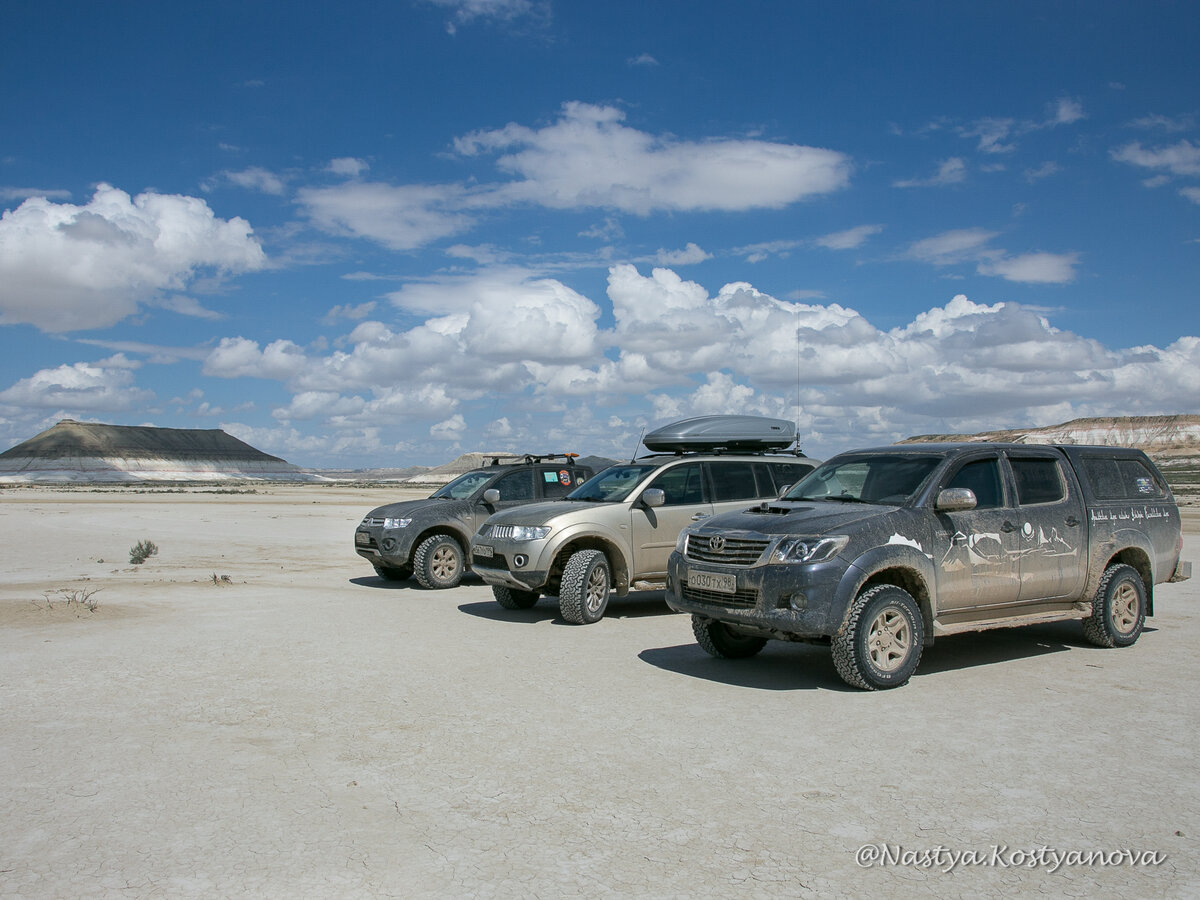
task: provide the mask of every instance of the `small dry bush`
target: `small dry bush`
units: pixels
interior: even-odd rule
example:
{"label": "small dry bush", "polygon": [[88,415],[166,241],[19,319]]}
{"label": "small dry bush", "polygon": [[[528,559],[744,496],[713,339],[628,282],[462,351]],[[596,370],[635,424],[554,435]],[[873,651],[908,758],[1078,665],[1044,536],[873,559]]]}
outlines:
{"label": "small dry bush", "polygon": [[93,596],[102,588],[89,589],[67,589],[54,591],[43,591],[43,602],[33,601],[35,605],[47,610],[54,609],[56,603],[79,613],[85,610],[90,613],[96,612],[101,602]]}
{"label": "small dry bush", "polygon": [[139,565],[145,562],[148,558],[157,554],[159,549],[153,541],[147,540],[141,540],[130,549],[130,564]]}

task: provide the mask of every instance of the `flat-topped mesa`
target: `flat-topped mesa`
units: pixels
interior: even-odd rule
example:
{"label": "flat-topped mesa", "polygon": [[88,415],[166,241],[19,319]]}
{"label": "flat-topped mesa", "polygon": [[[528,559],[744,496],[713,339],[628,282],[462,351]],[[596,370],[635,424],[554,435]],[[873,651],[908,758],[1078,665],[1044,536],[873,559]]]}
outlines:
{"label": "flat-topped mesa", "polygon": [[269,455],[219,429],[183,429],[86,423],[65,419],[38,435],[0,454],[0,483],[45,483],[242,480],[303,481],[321,480],[278,457]]}

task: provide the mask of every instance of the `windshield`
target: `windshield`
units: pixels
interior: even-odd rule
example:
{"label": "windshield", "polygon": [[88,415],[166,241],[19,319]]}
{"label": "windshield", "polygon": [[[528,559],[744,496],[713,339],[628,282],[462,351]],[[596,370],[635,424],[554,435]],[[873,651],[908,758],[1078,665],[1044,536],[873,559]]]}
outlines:
{"label": "windshield", "polygon": [[929,475],[942,460],[936,456],[916,456],[908,454],[863,454],[837,457],[819,467],[794,486],[783,496],[786,500],[824,500],[894,505],[901,505],[909,501],[919,490]]}
{"label": "windshield", "polygon": [[483,485],[495,476],[491,472],[470,472],[461,476],[442,487],[432,494],[431,498],[465,499],[470,497]]}
{"label": "windshield", "polygon": [[656,465],[629,464],[612,466],[594,476],[566,496],[568,500],[596,502],[619,502],[625,500],[646,475],[660,467]]}

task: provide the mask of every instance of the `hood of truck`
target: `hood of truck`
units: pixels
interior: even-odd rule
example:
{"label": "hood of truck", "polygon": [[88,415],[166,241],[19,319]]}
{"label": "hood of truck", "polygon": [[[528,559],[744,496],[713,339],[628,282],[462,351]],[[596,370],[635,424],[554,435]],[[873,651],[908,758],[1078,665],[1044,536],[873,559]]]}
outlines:
{"label": "hood of truck", "polygon": [[851,504],[835,501],[772,501],[764,505],[737,512],[723,513],[703,521],[699,527],[695,526],[690,530],[707,532],[713,530],[753,532],[768,535],[815,535],[841,532],[857,523],[878,518],[896,511],[898,507],[867,504]]}
{"label": "hood of truck", "polygon": [[425,498],[413,500],[400,501],[378,507],[369,512],[368,517],[379,518],[388,517],[392,518],[417,517],[428,512],[440,518],[454,518],[467,515],[473,507],[471,501],[439,498]]}
{"label": "hood of truck", "polygon": [[519,506],[497,512],[487,520],[489,524],[524,525],[534,526],[548,524],[564,516],[576,513],[582,513],[627,508],[625,504],[615,503],[600,503],[564,500],[553,500]]}

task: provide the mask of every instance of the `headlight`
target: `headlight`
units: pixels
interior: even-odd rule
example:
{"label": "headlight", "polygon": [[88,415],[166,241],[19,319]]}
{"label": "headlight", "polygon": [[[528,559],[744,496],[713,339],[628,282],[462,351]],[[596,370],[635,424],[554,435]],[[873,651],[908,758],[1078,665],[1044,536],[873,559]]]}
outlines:
{"label": "headlight", "polygon": [[681,531],[677,540],[675,547],[675,551],[682,553],[684,552],[689,532],[686,529]]}
{"label": "headlight", "polygon": [[403,528],[408,526],[411,522],[413,518],[410,517],[406,518],[384,518],[383,522],[383,526],[385,529],[394,528]]}
{"label": "headlight", "polygon": [[518,526],[512,526],[512,532],[509,538],[514,541],[531,541],[544,539],[552,531],[550,526]]}
{"label": "headlight", "polygon": [[810,563],[823,562],[836,556],[849,543],[849,535],[834,535],[817,537],[794,537],[784,539],[776,548],[772,555],[772,562],[783,563]]}

